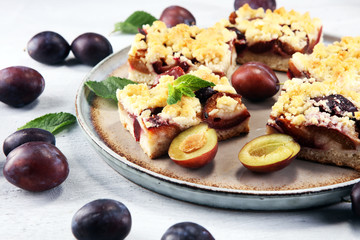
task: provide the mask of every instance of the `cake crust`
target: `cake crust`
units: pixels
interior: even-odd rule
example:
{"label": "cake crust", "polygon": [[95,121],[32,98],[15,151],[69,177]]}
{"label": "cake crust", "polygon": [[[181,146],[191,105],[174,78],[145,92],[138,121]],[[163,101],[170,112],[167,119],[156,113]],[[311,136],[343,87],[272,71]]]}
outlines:
{"label": "cake crust", "polygon": [[[117,91],[118,104],[120,119],[123,126],[129,131],[145,152],[151,159],[159,157],[167,153],[169,147],[171,142],[180,132],[203,122],[211,124],[211,117],[216,118],[215,128],[219,141],[224,140],[249,132],[249,121],[250,115],[245,106],[241,101],[241,97],[230,84],[226,77],[220,77],[212,73],[211,69],[201,66],[198,70],[190,73],[190,74],[215,84],[212,91],[214,95],[221,94],[215,99],[209,98],[203,103],[196,97],[183,96],[179,102],[172,104],[167,104],[168,90],[168,85],[173,84],[175,77],[171,75],[162,75],[156,85],[151,87],[145,84],[129,84],[123,89]],[[206,106],[211,103],[211,112],[208,113],[209,119],[204,119],[204,113]],[[233,117],[237,121],[231,121]]]}
{"label": "cake crust", "polygon": [[360,94],[354,91],[339,87],[336,83],[326,81],[320,82],[313,79],[301,79],[293,78],[292,80],[288,80],[284,83],[284,87],[277,101],[272,108],[270,118],[267,124],[268,133],[278,132],[290,135],[301,145],[301,150],[298,157],[316,162],[334,164],[340,166],[345,166],[360,170],[360,166],[356,165],[360,162],[360,141],[359,137],[360,133],[359,125],[360,121]]}
{"label": "cake crust", "polygon": [[128,55],[129,71],[129,78],[134,81],[153,85],[156,76],[163,73],[175,66],[179,66],[183,69],[185,73],[196,70],[202,65],[206,66],[218,75],[230,77],[236,66],[236,52],[233,43],[236,38],[235,33],[223,27],[219,22],[213,26],[208,28],[200,28],[196,26],[189,26],[185,24],[179,24],[171,28],[166,27],[165,23],[160,21],[155,21],[151,26],[145,25],[141,31],[135,37]]}
{"label": "cake crust", "polygon": [[237,62],[241,64],[251,61],[259,61],[269,65],[272,69],[286,72],[288,69],[288,61],[292,55],[297,52],[306,54],[311,53],[315,45],[322,40],[322,24],[319,18],[311,18],[309,13],[302,14],[293,10],[287,12],[284,8],[280,8],[273,11],[269,10],[264,11],[263,8],[253,9],[246,4],[231,14],[228,21],[223,21],[223,25],[237,33],[237,41],[234,43],[237,50]]}

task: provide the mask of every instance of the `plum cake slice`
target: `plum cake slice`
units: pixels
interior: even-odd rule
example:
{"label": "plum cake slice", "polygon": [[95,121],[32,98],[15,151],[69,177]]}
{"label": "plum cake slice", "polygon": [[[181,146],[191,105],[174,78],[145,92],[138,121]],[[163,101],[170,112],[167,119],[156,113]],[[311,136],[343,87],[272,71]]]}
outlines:
{"label": "plum cake slice", "polygon": [[271,114],[267,124],[268,133],[278,132],[290,135],[301,145],[301,150],[298,157],[304,159],[324,163],[350,167],[360,171],[360,141],[359,137],[360,129],[360,94],[354,91],[339,87],[331,82],[320,82],[313,79],[304,79],[292,78],[294,79],[285,81],[284,87],[277,101],[272,108]]}
{"label": "plum cake slice", "polygon": [[314,47],[322,38],[322,24],[319,18],[311,18],[308,13],[302,14],[292,10],[287,12],[283,7],[272,11],[268,8],[265,12],[263,8],[253,9],[246,4],[240,8],[229,16],[229,20],[223,20],[222,24],[226,26],[229,30],[233,30],[237,35],[237,39],[235,43],[237,54],[237,63],[242,64],[251,61],[257,61],[265,63],[273,69],[286,72],[288,68],[288,62],[293,53],[299,52],[304,54],[311,53]]}
{"label": "plum cake slice", "polygon": [[218,23],[209,28],[200,28],[196,26],[189,26],[185,24],[179,24],[171,28],[167,28],[164,22],[156,21],[150,26],[145,24],[135,37],[128,55],[129,75],[129,79],[137,82],[146,83],[149,85],[155,85],[157,80],[157,76],[161,74],[175,66],[181,67],[185,73],[195,70],[201,65],[205,65],[218,75],[230,77],[236,66],[236,52],[233,44],[236,39],[236,34],[232,31],[230,31]]}
{"label": "plum cake slice", "polygon": [[[151,158],[155,158],[166,154],[173,138],[182,131],[202,122],[207,123],[210,127],[215,129],[219,140],[224,140],[245,133],[249,132],[249,119],[250,115],[247,109],[241,101],[241,97],[230,84],[226,77],[221,77],[215,74],[208,68],[201,66],[195,71],[192,71],[186,74],[181,67],[177,66],[160,76],[156,85],[150,86],[144,83],[134,84],[130,84],[121,90],[117,90],[118,107],[121,123],[132,135],[147,155]],[[186,76],[191,75],[203,80],[213,83],[212,86],[204,87],[200,88],[193,93],[194,96],[185,95],[181,96],[180,100],[174,103],[168,104],[169,89],[184,75]]]}
{"label": "plum cake slice", "polygon": [[288,74],[289,78],[297,77],[298,78],[314,78],[318,81],[327,81],[334,82],[337,86],[360,92],[359,75],[360,77],[360,37],[343,37],[342,39],[326,46],[321,43],[315,46],[313,53],[309,55],[299,53],[295,53],[290,60]]}

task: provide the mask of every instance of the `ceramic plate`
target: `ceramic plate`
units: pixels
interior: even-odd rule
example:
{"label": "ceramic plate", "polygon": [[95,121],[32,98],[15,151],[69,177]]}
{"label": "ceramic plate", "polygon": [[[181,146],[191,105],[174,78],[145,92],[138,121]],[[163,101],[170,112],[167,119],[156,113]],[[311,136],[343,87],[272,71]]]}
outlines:
{"label": "ceramic plate", "polygon": [[[153,160],[149,159],[143,152],[138,144],[122,126],[119,120],[116,102],[96,97],[83,83],[88,80],[101,81],[111,74],[126,77],[127,73],[126,61],[129,47],[110,56],[100,63],[86,76],[77,93],[76,100],[76,112],[78,121],[89,141],[109,165],[126,178],[148,189],[173,198],[207,206],[235,209],[270,210],[284,210],[297,209],[320,206],[341,201],[343,197],[349,195],[352,185],[360,179],[360,173],[353,170],[295,159],[288,167],[279,171],[267,174],[254,174],[242,166],[237,157],[239,151],[245,143],[258,136],[265,134],[265,125],[276,97],[265,102],[256,104],[244,101],[251,114],[249,134],[219,143],[219,149],[215,158],[211,163],[200,169],[194,170],[185,169],[172,162],[167,156]],[[281,82],[286,80],[286,73],[277,73]],[[325,36],[325,40],[334,41],[329,36]]]}

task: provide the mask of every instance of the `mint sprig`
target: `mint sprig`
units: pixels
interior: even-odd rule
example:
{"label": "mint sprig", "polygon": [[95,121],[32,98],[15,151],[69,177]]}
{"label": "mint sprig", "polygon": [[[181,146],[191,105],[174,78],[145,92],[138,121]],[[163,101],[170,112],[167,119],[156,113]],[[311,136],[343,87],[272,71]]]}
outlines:
{"label": "mint sprig", "polygon": [[211,82],[202,79],[193,75],[187,74],[181,76],[174,81],[173,85],[169,84],[168,87],[168,93],[167,104],[171,105],[176,103],[181,100],[181,99],[183,95],[191,97],[195,97],[195,93],[194,92],[202,88],[215,86],[215,84]]}
{"label": "mint sprig", "polygon": [[119,89],[123,89],[126,85],[131,84],[136,84],[136,82],[134,82],[128,79],[119,77],[111,76],[100,82],[94,81],[90,81],[90,80],[85,82],[85,85],[98,96],[102,97],[103,98],[112,99],[116,101],[117,101],[116,94],[116,90]]}
{"label": "mint sprig", "polygon": [[34,119],[30,121],[23,126],[18,128],[18,130],[29,128],[40,128],[48,131],[54,134],[58,133],[66,127],[76,122],[76,118],[73,114],[62,112],[58,112],[60,113],[50,113]]}
{"label": "mint sprig", "polygon": [[141,28],[143,25],[147,24],[151,25],[153,22],[157,20],[157,18],[156,18],[150,14],[144,11],[136,11],[128,17],[124,22],[121,22],[115,23],[115,27],[113,31],[114,32],[120,32],[125,33],[136,34],[137,33],[139,28]]}

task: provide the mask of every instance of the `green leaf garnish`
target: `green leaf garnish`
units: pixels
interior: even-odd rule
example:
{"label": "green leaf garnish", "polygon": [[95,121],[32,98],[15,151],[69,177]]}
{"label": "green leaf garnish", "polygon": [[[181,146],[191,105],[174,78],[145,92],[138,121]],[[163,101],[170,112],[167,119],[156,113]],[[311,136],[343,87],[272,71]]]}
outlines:
{"label": "green leaf garnish", "polygon": [[170,105],[174,104],[181,100],[181,97],[184,95],[191,97],[195,97],[195,93],[194,92],[202,88],[207,87],[215,86],[215,84],[211,82],[202,79],[193,75],[187,74],[181,76],[174,81],[173,85],[169,84],[168,87],[168,94],[167,103]]}
{"label": "green leaf garnish", "polygon": [[126,85],[131,84],[137,84],[137,83],[125,78],[111,76],[106,79],[100,82],[94,81],[86,81],[85,84],[92,91],[98,96],[109,99],[113,99],[113,100],[117,101],[116,94],[116,90],[119,89],[123,89]]}
{"label": "green leaf garnish", "polygon": [[136,11],[128,17],[124,22],[121,22],[115,23],[115,27],[113,31],[114,32],[118,32],[134,34],[138,33],[138,29],[142,27],[143,25],[147,24],[151,25],[153,22],[157,20],[157,18],[156,18],[150,14],[144,11]]}
{"label": "green leaf garnish", "polygon": [[69,113],[62,112],[58,113],[54,113],[46,114],[31,121],[30,121],[23,126],[17,129],[19,130],[27,128],[40,128],[48,131],[54,134],[59,132],[65,128],[66,127],[76,122],[76,117]]}

